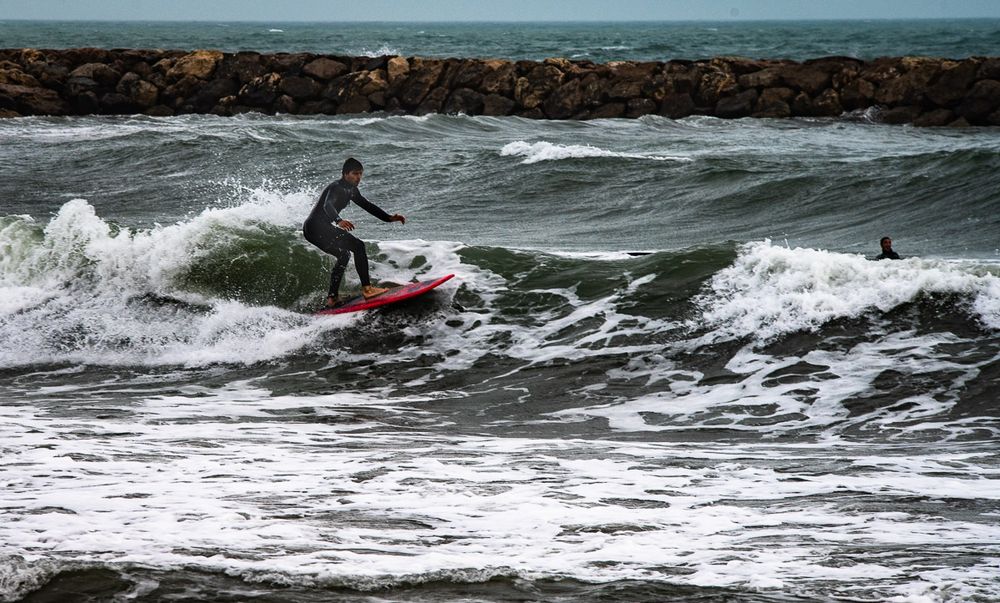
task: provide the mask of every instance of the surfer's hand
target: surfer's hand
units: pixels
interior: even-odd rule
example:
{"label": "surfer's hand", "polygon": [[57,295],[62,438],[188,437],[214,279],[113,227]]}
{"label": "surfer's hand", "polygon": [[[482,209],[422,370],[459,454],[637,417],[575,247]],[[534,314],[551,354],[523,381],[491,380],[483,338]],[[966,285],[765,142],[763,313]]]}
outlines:
{"label": "surfer's hand", "polygon": [[337,226],[347,231],[350,231],[354,229],[353,223],[345,219],[343,219],[337,222]]}
{"label": "surfer's hand", "polygon": [[401,224],[405,224],[406,219],[404,215],[398,214],[393,214],[390,218],[390,222],[400,222]]}

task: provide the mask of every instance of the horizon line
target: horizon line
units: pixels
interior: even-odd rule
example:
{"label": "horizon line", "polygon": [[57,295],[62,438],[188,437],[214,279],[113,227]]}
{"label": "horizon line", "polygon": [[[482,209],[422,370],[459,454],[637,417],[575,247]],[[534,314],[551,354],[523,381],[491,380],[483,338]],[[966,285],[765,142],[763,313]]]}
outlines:
{"label": "horizon line", "polygon": [[0,24],[11,22],[89,23],[194,23],[215,24],[222,23],[245,24],[269,23],[306,24],[440,24],[548,24],[649,23],[762,23],[785,22],[861,22],[884,21],[955,21],[1000,20],[1000,16],[965,16],[961,17],[820,17],[798,18],[764,18],[758,19],[740,18],[692,19],[585,19],[563,20],[476,20],[472,19],[438,20],[309,20],[254,19],[234,20],[210,19],[133,19],[129,18],[109,19],[105,18],[83,19],[37,18],[0,18]]}

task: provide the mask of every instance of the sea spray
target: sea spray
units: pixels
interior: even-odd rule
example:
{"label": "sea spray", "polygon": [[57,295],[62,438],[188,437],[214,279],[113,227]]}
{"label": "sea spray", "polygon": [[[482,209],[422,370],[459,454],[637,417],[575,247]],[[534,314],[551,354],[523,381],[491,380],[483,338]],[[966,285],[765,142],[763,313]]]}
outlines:
{"label": "sea spray", "polygon": [[762,342],[799,331],[814,330],[836,319],[857,317],[873,312],[885,313],[905,303],[914,302],[922,296],[958,294],[964,301],[964,307],[988,328],[1000,330],[1000,316],[997,312],[1000,278],[988,272],[983,273],[959,263],[913,258],[896,261],[873,261],[863,256],[800,248],[790,249],[764,241],[745,245],[733,265],[717,273],[697,303],[705,307],[700,319],[714,330],[714,338],[751,337]]}

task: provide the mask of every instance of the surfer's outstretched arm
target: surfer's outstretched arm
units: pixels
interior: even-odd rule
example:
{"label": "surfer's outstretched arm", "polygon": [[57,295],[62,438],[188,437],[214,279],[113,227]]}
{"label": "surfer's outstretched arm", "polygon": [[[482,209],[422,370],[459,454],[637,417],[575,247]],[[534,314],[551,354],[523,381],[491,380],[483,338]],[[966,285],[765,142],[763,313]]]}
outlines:
{"label": "surfer's outstretched arm", "polygon": [[375,204],[370,201],[358,192],[354,199],[354,202],[370,214],[385,222],[389,222],[393,221],[393,217]]}

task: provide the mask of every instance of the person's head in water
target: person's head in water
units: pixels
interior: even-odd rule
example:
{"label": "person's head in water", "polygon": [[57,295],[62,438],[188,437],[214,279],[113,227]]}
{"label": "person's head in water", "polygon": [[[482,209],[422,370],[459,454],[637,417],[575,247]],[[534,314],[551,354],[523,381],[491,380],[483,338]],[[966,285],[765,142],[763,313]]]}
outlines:
{"label": "person's head in water", "polygon": [[880,239],[880,246],[883,253],[890,252],[892,251],[892,240],[889,236],[885,236]]}
{"label": "person's head in water", "polygon": [[342,178],[348,183],[354,186],[358,186],[362,178],[363,172],[363,167],[361,163],[352,157],[347,159],[344,163],[342,169]]}

